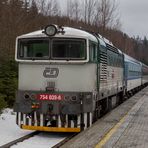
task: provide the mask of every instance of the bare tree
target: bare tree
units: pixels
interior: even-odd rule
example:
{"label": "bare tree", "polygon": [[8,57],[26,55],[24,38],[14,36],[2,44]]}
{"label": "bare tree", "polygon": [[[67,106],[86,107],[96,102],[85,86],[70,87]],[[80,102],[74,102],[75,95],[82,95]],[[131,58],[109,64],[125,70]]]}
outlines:
{"label": "bare tree", "polygon": [[27,13],[29,10],[30,4],[32,3],[31,0],[24,0],[24,8]]}
{"label": "bare tree", "polygon": [[83,10],[84,18],[84,22],[88,24],[92,24],[93,18],[94,20],[95,13],[95,9],[94,9],[96,4],[96,0],[84,0],[84,5],[83,3],[84,7]]}
{"label": "bare tree", "polygon": [[80,6],[78,0],[75,0],[73,3],[73,12],[74,10],[73,16],[75,21],[78,22],[80,20],[81,16],[81,11]]}
{"label": "bare tree", "polygon": [[4,57],[5,57],[4,54],[8,57],[10,57],[14,54],[11,53],[14,53],[14,45],[15,39],[17,35],[18,29],[19,27],[17,26],[21,26],[21,22],[20,17],[22,17],[24,10],[22,9],[23,5],[23,2],[20,0],[5,0],[1,1],[0,5],[2,5],[1,9],[0,10],[0,34],[1,38],[0,43],[0,54]]}
{"label": "bare tree", "polygon": [[46,11],[46,15],[49,16],[55,16],[60,15],[60,11],[59,6],[56,0],[51,0],[47,1],[47,2],[46,6],[47,4]]}
{"label": "bare tree", "polygon": [[57,1],[58,0],[36,0],[36,2],[38,9],[39,13],[44,15],[47,16],[58,16],[56,15],[60,16],[61,14],[60,6],[59,5]]}
{"label": "bare tree", "polygon": [[102,26],[102,30],[104,33],[107,27],[108,27],[112,28],[115,24],[118,25],[119,25],[119,19],[117,13],[117,5],[116,0],[101,0],[97,3],[96,8],[96,13],[95,20],[95,24],[98,24],[101,28]]}
{"label": "bare tree", "polygon": [[74,9],[73,6],[73,1],[71,0],[67,0],[66,5],[67,9],[66,10],[66,15],[68,18],[72,18],[73,16]]}
{"label": "bare tree", "polygon": [[67,0],[67,17],[76,21],[77,23],[79,21],[81,17],[80,2],[77,0]]}
{"label": "bare tree", "polygon": [[36,3],[38,7],[38,12],[41,14],[46,14],[46,1],[44,0],[36,0]]}

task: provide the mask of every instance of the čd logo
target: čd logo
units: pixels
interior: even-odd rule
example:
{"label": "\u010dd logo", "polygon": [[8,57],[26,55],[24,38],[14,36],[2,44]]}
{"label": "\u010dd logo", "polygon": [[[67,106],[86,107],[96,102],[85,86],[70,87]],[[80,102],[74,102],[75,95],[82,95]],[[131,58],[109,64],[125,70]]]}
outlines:
{"label": "\u010dd logo", "polygon": [[59,69],[57,68],[45,68],[44,73],[43,71],[43,76],[46,78],[57,78],[57,77],[59,73]]}

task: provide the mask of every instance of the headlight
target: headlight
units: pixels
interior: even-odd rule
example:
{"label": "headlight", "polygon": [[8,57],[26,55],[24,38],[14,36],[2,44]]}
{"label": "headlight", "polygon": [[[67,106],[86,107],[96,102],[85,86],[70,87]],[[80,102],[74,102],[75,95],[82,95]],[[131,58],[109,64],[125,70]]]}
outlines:
{"label": "headlight", "polygon": [[28,93],[24,93],[24,97],[25,99],[29,99],[30,97]]}
{"label": "headlight", "polygon": [[49,36],[53,36],[57,33],[57,29],[55,25],[49,25],[45,27],[45,34]]}

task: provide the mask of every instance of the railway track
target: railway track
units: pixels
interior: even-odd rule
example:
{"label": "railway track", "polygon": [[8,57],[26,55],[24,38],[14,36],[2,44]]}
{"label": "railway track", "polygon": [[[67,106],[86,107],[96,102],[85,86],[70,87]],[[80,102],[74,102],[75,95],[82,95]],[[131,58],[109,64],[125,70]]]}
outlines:
{"label": "railway track", "polygon": [[59,148],[60,147],[70,140],[79,133],[73,133],[72,135],[66,138],[62,141],[52,147],[53,148]]}
{"label": "railway track", "polygon": [[40,133],[39,131],[35,131],[35,132],[29,134],[15,140],[1,146],[0,147],[1,148],[9,148],[14,145],[20,142],[24,142],[23,141],[32,137]]}
{"label": "railway track", "polygon": [[[46,148],[52,147],[53,148],[57,148],[63,145],[71,139],[76,135],[78,134],[76,133],[51,133],[35,131],[35,132],[32,133],[17,139],[1,146],[0,147],[1,148],[11,148],[9,147],[13,148],[28,147],[34,147],[34,146]],[[40,145],[40,146],[38,145],[39,143]]]}

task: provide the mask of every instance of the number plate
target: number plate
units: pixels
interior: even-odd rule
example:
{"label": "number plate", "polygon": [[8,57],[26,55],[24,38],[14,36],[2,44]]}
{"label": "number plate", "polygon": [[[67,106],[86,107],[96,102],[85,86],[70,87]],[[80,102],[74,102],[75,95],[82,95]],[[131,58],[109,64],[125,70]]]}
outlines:
{"label": "number plate", "polygon": [[39,100],[51,100],[56,101],[56,100],[60,101],[63,100],[64,96],[65,95],[57,94],[38,94],[37,97]]}

